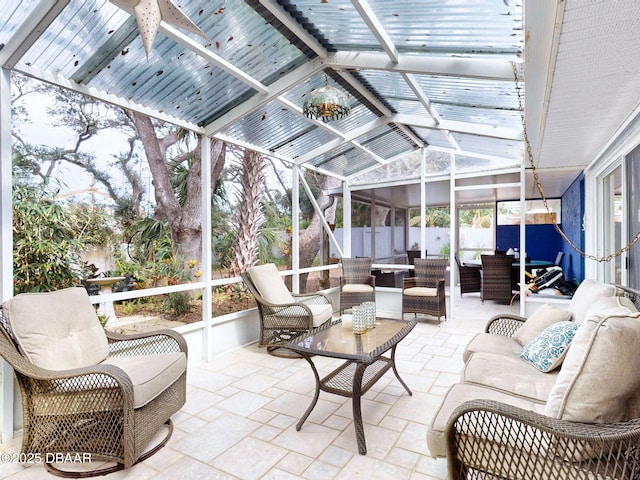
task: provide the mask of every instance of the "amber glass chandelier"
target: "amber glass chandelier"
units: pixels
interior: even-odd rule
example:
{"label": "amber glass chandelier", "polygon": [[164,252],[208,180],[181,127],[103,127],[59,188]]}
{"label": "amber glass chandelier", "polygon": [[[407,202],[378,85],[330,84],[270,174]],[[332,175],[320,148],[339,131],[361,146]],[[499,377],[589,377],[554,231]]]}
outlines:
{"label": "amber glass chandelier", "polygon": [[327,122],[344,118],[350,114],[350,107],[346,95],[338,89],[326,84],[322,87],[312,90],[303,106],[303,112],[309,118],[314,118]]}

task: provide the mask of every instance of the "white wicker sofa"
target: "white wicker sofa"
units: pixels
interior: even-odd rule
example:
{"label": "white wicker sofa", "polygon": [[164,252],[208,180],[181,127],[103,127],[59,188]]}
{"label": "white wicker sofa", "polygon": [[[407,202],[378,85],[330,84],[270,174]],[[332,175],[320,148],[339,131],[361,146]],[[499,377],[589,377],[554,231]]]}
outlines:
{"label": "white wicker sofa", "polygon": [[463,355],[465,362],[460,382],[450,388],[434,416],[427,435],[428,448],[433,457],[447,457],[450,478],[559,479],[640,478],[640,314],[636,305],[640,304],[640,292],[586,279],[579,287],[566,311],[546,305],[528,319],[514,315],[500,315],[490,320],[484,333],[477,334],[468,344]]}

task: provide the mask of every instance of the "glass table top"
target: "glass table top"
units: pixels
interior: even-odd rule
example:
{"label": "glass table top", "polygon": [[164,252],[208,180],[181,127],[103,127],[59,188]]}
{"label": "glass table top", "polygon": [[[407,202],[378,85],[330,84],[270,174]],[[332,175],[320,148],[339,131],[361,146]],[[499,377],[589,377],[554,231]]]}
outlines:
{"label": "glass table top", "polygon": [[338,320],[328,325],[315,329],[292,340],[287,347],[294,351],[359,361],[367,361],[380,355],[394,346],[408,334],[416,324],[415,320],[409,321],[377,318],[374,328],[362,334],[357,335],[353,333],[351,325],[344,325]]}

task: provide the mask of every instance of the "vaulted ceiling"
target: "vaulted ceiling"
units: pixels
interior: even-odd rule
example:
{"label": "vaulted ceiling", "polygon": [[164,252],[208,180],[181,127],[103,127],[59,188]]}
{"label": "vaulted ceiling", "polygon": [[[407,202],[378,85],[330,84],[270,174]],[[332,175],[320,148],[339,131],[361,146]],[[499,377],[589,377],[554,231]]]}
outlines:
{"label": "vaulted ceiling", "polygon": [[[425,146],[432,176],[446,174],[454,157],[458,173],[470,175],[502,172],[511,176],[527,158],[521,118],[521,99],[526,102],[527,135],[549,196],[561,195],[582,169],[591,162],[637,105],[639,39],[635,32],[640,8],[633,0],[598,2],[587,0],[530,0],[523,6],[521,0],[203,0],[175,2],[207,38],[163,21],[147,57],[135,18],[126,1],[88,0],[0,0],[0,65],[194,130],[309,168],[337,176],[352,183],[417,182],[421,172],[412,159]],[[327,83],[347,93],[352,112],[346,118],[328,123],[306,117],[301,108],[310,91]],[[537,196],[528,180],[527,196]],[[505,188],[502,196],[513,196],[513,187]]]}

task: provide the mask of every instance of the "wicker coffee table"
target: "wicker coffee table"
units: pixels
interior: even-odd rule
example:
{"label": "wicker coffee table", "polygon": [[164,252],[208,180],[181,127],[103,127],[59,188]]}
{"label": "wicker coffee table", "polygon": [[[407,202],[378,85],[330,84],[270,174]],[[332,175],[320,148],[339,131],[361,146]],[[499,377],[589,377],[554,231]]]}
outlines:
{"label": "wicker coffee table", "polygon": [[[413,394],[398,374],[395,363],[395,351],[398,344],[416,325],[416,320],[408,321],[385,319],[376,319],[376,328],[361,335],[355,335],[350,328],[344,328],[340,320],[313,330],[292,340],[286,347],[300,354],[310,365],[316,380],[316,388],[313,400],[295,427],[299,431],[318,401],[320,390],[352,398],[353,417],[359,453],[364,455],[367,451],[361,412],[361,396],[367,392],[389,369],[393,369],[395,376],[409,394]],[[342,365],[321,379],[313,361],[314,356],[332,357],[346,360]],[[382,355],[391,350],[390,356]]]}

